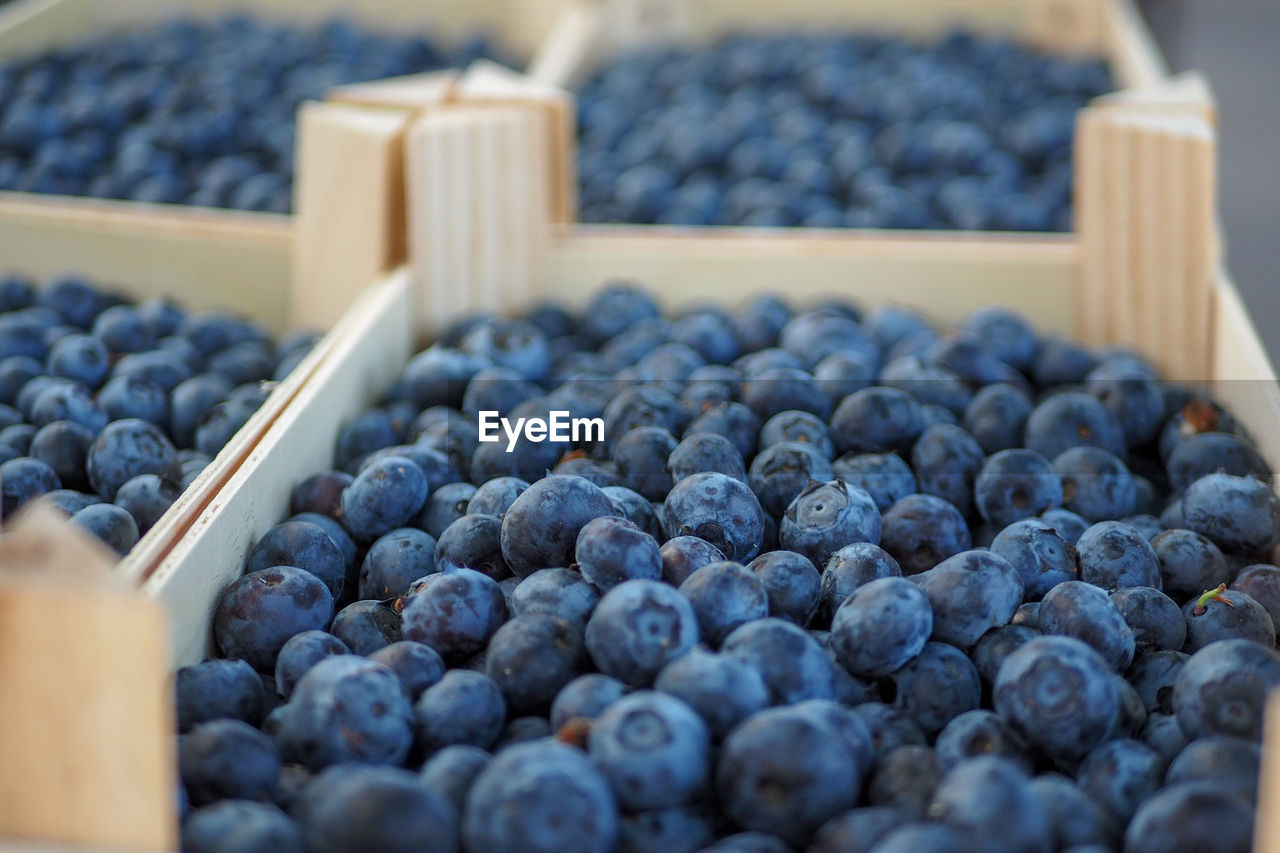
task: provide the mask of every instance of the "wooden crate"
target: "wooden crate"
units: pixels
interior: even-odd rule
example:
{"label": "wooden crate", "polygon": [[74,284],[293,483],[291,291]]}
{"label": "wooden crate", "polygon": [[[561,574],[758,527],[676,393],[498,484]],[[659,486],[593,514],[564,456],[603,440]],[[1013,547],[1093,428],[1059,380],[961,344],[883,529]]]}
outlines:
{"label": "wooden crate", "polygon": [[[0,62],[125,28],[177,15],[207,17],[247,10],[268,19],[312,23],[340,15],[376,29],[423,33],[455,41],[481,31],[493,37],[495,44],[520,63],[532,56],[556,21],[567,0],[366,0],[357,4],[346,0],[258,0],[250,5],[240,0],[14,0],[0,10]],[[38,203],[41,219],[30,223],[36,228],[58,215],[72,221],[85,212],[96,211],[136,213],[154,218],[163,228],[166,221],[197,226],[219,219],[246,229],[257,228],[270,235],[291,224],[291,216],[179,205],[168,205],[0,191],[0,217],[13,222]]]}
{"label": "wooden crate", "polygon": [[[532,62],[528,73],[540,82],[570,90],[605,58],[630,47],[656,43],[704,43],[728,33],[783,30],[866,31],[916,37],[936,36],[959,24],[984,33],[1010,37],[1055,53],[1097,56],[1108,62],[1119,90],[1156,86],[1169,77],[1166,64],[1131,0],[835,0],[797,0],[791,3],[768,0],[576,0],[563,15]],[[975,232],[971,238],[999,244],[1009,239],[1006,233]],[[657,226],[610,224],[604,227],[626,232],[640,232]],[[951,239],[956,231],[917,231],[909,233]],[[870,233],[893,240],[904,231],[873,229]],[[834,229],[833,238],[858,239],[851,229]],[[755,237],[744,228],[740,233],[746,240]],[[1052,234],[1038,237],[1048,242],[1059,238]],[[720,229],[730,235],[739,229]]]}
{"label": "wooden crate", "polygon": [[[290,229],[274,224],[269,227],[246,226],[232,218],[215,216],[180,220],[89,204],[71,215],[35,202],[11,207],[0,205],[0,254],[7,270],[42,277],[61,272],[79,272],[137,299],[166,295],[195,310],[224,309],[255,319],[277,335],[293,329],[298,304],[291,290],[289,263]],[[264,404],[119,565],[117,571],[134,582],[147,575],[210,502],[319,363],[330,338],[325,338],[288,378],[277,384]]]}

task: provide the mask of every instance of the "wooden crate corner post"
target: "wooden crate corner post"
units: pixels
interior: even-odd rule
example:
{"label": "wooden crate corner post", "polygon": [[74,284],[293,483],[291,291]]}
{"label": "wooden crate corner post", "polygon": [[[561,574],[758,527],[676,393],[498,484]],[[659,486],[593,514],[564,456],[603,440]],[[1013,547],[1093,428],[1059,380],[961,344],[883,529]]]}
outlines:
{"label": "wooden crate corner post", "polygon": [[550,176],[544,118],[539,110],[515,105],[459,105],[419,117],[408,132],[406,159],[410,265],[418,330],[439,331],[449,320],[469,311],[516,311],[544,294],[546,260],[551,233]]}
{"label": "wooden crate corner post", "polygon": [[1267,706],[1263,734],[1264,751],[1259,776],[1260,784],[1254,834],[1254,853],[1280,853],[1280,688],[1272,691]]}
{"label": "wooden crate corner post", "polygon": [[0,775],[0,838],[145,850],[175,850],[177,842],[174,724],[166,618],[161,605],[112,572],[113,558],[101,545],[48,509],[37,507],[22,511],[0,538],[0,711],[0,751],[5,769]]}
{"label": "wooden crate corner post", "polygon": [[308,102],[299,111],[295,195],[296,227],[293,251],[291,310],[295,322],[327,328],[337,321],[369,282],[403,261],[405,256],[405,212],[403,166],[403,138],[412,114],[408,109],[363,107],[344,103]]}
{"label": "wooden crate corner post", "polygon": [[1216,218],[1216,139],[1211,104],[1193,109],[1176,103],[1160,106],[1161,91],[1105,99],[1081,111],[1077,121],[1075,157],[1075,225],[1081,253],[1078,313],[1080,338],[1091,345],[1127,344],[1154,358],[1168,380],[1203,381],[1212,377],[1213,283],[1221,255]]}

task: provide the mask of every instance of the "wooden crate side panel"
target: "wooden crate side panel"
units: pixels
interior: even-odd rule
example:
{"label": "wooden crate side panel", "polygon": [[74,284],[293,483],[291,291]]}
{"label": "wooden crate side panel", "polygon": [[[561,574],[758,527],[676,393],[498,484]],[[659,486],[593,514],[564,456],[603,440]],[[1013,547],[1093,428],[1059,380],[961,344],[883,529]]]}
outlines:
{"label": "wooden crate side panel", "polygon": [[0,61],[34,53],[53,46],[65,44],[71,39],[77,39],[93,31],[96,15],[96,0],[18,0],[0,11]]}
{"label": "wooden crate side panel", "polygon": [[171,614],[174,661],[179,666],[200,661],[209,650],[212,610],[221,591],[241,573],[248,550],[268,529],[288,514],[290,493],[300,479],[332,465],[334,442],[343,423],[393,381],[413,351],[413,335],[408,276],[402,271],[369,289],[330,335],[320,365],[209,505],[149,578],[143,588],[162,601]]}
{"label": "wooden crate side panel", "polygon": [[0,255],[6,267],[40,277],[74,270],[106,283],[118,283],[139,298],[169,294],[194,310],[222,308],[251,315],[278,333],[290,327],[289,278],[292,227],[281,217],[203,215],[192,212],[122,212],[117,205],[87,204],[72,212],[57,204],[17,202],[0,198]]}
{"label": "wooden crate side panel", "polygon": [[1132,0],[1108,0],[1102,7],[1102,48],[1109,59],[1116,82],[1120,88],[1138,88],[1156,85],[1169,76],[1170,71],[1153,35],[1143,20]]}
{"label": "wooden crate side panel", "polygon": [[163,609],[112,574],[113,554],[51,510],[37,506],[22,512],[0,541],[0,679],[7,687],[0,695],[0,749],[5,769],[0,775],[0,837],[14,836],[135,850],[173,849],[177,841],[177,822],[171,805],[177,784],[172,689],[168,679],[167,633]]}
{"label": "wooden crate side panel", "polygon": [[1220,269],[1214,291],[1213,386],[1217,397],[1248,426],[1259,449],[1274,471],[1280,469],[1280,391],[1275,370],[1237,288]]}
{"label": "wooden crate side panel", "polygon": [[582,226],[561,231],[552,241],[547,286],[551,297],[578,304],[609,278],[633,278],[654,291],[670,309],[706,301],[739,302],[761,293],[775,293],[798,303],[830,295],[848,297],[867,305],[891,302],[918,307],[940,323],[954,323],[982,304],[1004,304],[1022,311],[1045,331],[1070,334],[1075,324],[1076,245],[1068,239],[932,240],[889,238],[833,232],[799,235],[784,230],[758,232],[670,229],[634,229]]}

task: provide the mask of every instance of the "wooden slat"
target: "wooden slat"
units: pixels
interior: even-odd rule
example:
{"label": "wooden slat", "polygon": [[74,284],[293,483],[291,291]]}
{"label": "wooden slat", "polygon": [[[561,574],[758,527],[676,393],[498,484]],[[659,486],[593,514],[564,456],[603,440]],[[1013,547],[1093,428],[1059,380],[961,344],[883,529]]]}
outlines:
{"label": "wooden slat", "polygon": [[531,78],[543,84],[567,89],[577,81],[597,46],[598,35],[604,25],[602,6],[595,0],[571,0],[530,63],[528,73]]}
{"label": "wooden slat", "polygon": [[1106,8],[1112,0],[1029,0],[1029,19],[1026,26],[1025,35],[1030,42],[1047,50],[1064,54],[1103,55],[1105,46]]}
{"label": "wooden slat", "polygon": [[41,277],[67,271],[82,271],[97,280],[124,285],[136,298],[168,294],[195,310],[222,308],[248,314],[279,333],[289,327],[289,254],[292,244],[292,228],[286,218],[259,214],[220,214],[176,208],[87,201],[70,209],[54,199],[22,200],[0,193],[0,254],[6,267]]}
{"label": "wooden slat", "polygon": [[549,186],[545,126],[537,112],[523,107],[458,107],[421,116],[410,128],[407,147],[409,254],[418,300],[417,315],[421,329],[438,329],[448,318],[469,310],[515,310],[542,294],[549,221]]}
{"label": "wooden slat", "polygon": [[1107,0],[1102,9],[1103,48],[1109,60],[1117,85],[1121,88],[1142,88],[1157,85],[1169,76],[1169,69],[1152,33],[1146,25],[1132,0]]}
{"label": "wooden slat", "polygon": [[312,102],[304,105],[299,114],[297,176],[294,187],[295,235],[293,290],[294,320],[319,328],[327,328],[340,317],[370,281],[402,264],[406,256],[403,139],[412,114],[408,109],[372,109],[336,104]]}
{"label": "wooden slat", "polygon": [[287,515],[291,489],[300,478],[330,466],[339,427],[392,382],[414,349],[408,276],[403,270],[370,288],[321,345],[320,362],[304,387],[268,425],[270,429],[191,526],[182,540],[165,556],[143,586],[146,592],[159,599],[171,614],[173,654],[178,666],[199,661],[209,651],[210,619],[219,592],[242,573],[247,552],[263,534]]}
{"label": "wooden slat", "polygon": [[331,88],[325,94],[325,101],[361,107],[383,107],[398,111],[403,110],[417,111],[437,106],[450,98],[460,74],[454,69],[442,70],[361,83],[343,85]]}
{"label": "wooden slat", "polygon": [[478,61],[465,70],[451,96],[456,102],[474,107],[511,106],[535,110],[544,128],[549,176],[549,213],[552,223],[567,223],[577,220],[577,177],[575,144],[576,132],[576,101],[570,92],[487,61]]}
{"label": "wooden slat", "polygon": [[1280,387],[1272,361],[1260,340],[1256,327],[1236,287],[1220,268],[1216,276],[1214,291],[1213,378],[1215,395],[1251,429],[1251,433],[1260,451],[1274,470],[1280,470]]}
{"label": "wooden slat", "polygon": [[940,322],[954,322],[983,304],[1005,304],[1023,311],[1045,330],[1069,334],[1074,325],[1077,248],[1069,238],[978,237],[922,238],[873,232],[780,229],[642,228],[607,226],[577,226],[559,231],[552,244],[548,278],[550,296],[579,304],[605,280],[626,276],[642,282],[673,308],[702,301],[737,302],[757,293],[776,292],[799,301],[830,295],[846,296],[869,305],[890,301],[920,307]]}
{"label": "wooden slat", "polygon": [[1078,217],[1076,227],[1081,246],[1080,288],[1078,293],[1079,335],[1087,344],[1132,344],[1155,360],[1170,379],[1206,380],[1211,374],[1213,318],[1212,280],[1220,245],[1215,219],[1215,135],[1205,110],[1191,110],[1178,105],[1162,112],[1149,102],[1127,109],[1122,98],[1084,111],[1078,121],[1075,172]]}
{"label": "wooden slat", "polygon": [[163,609],[112,572],[112,556],[86,534],[64,523],[53,511],[38,506],[21,514],[0,541],[0,681],[5,687],[0,693],[0,835],[143,850],[174,849],[178,837],[172,804],[177,781],[172,697]]}
{"label": "wooden slat", "polygon": [[1269,745],[1264,749],[1260,775],[1260,784],[1254,834],[1253,853],[1280,853],[1280,690],[1275,690],[1269,699],[1264,727],[1264,743]]}

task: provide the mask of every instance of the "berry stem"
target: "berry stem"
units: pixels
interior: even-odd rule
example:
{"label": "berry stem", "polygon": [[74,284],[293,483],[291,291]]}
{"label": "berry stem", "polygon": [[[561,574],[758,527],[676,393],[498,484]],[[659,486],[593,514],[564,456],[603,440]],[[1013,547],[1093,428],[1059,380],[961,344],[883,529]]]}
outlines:
{"label": "berry stem", "polygon": [[1234,604],[1228,599],[1223,596],[1227,589],[1227,583],[1221,583],[1217,588],[1210,590],[1206,590],[1198,599],[1196,605],[1193,609],[1193,615],[1199,616],[1204,614],[1207,610],[1207,605],[1209,601],[1216,600],[1234,608]]}

